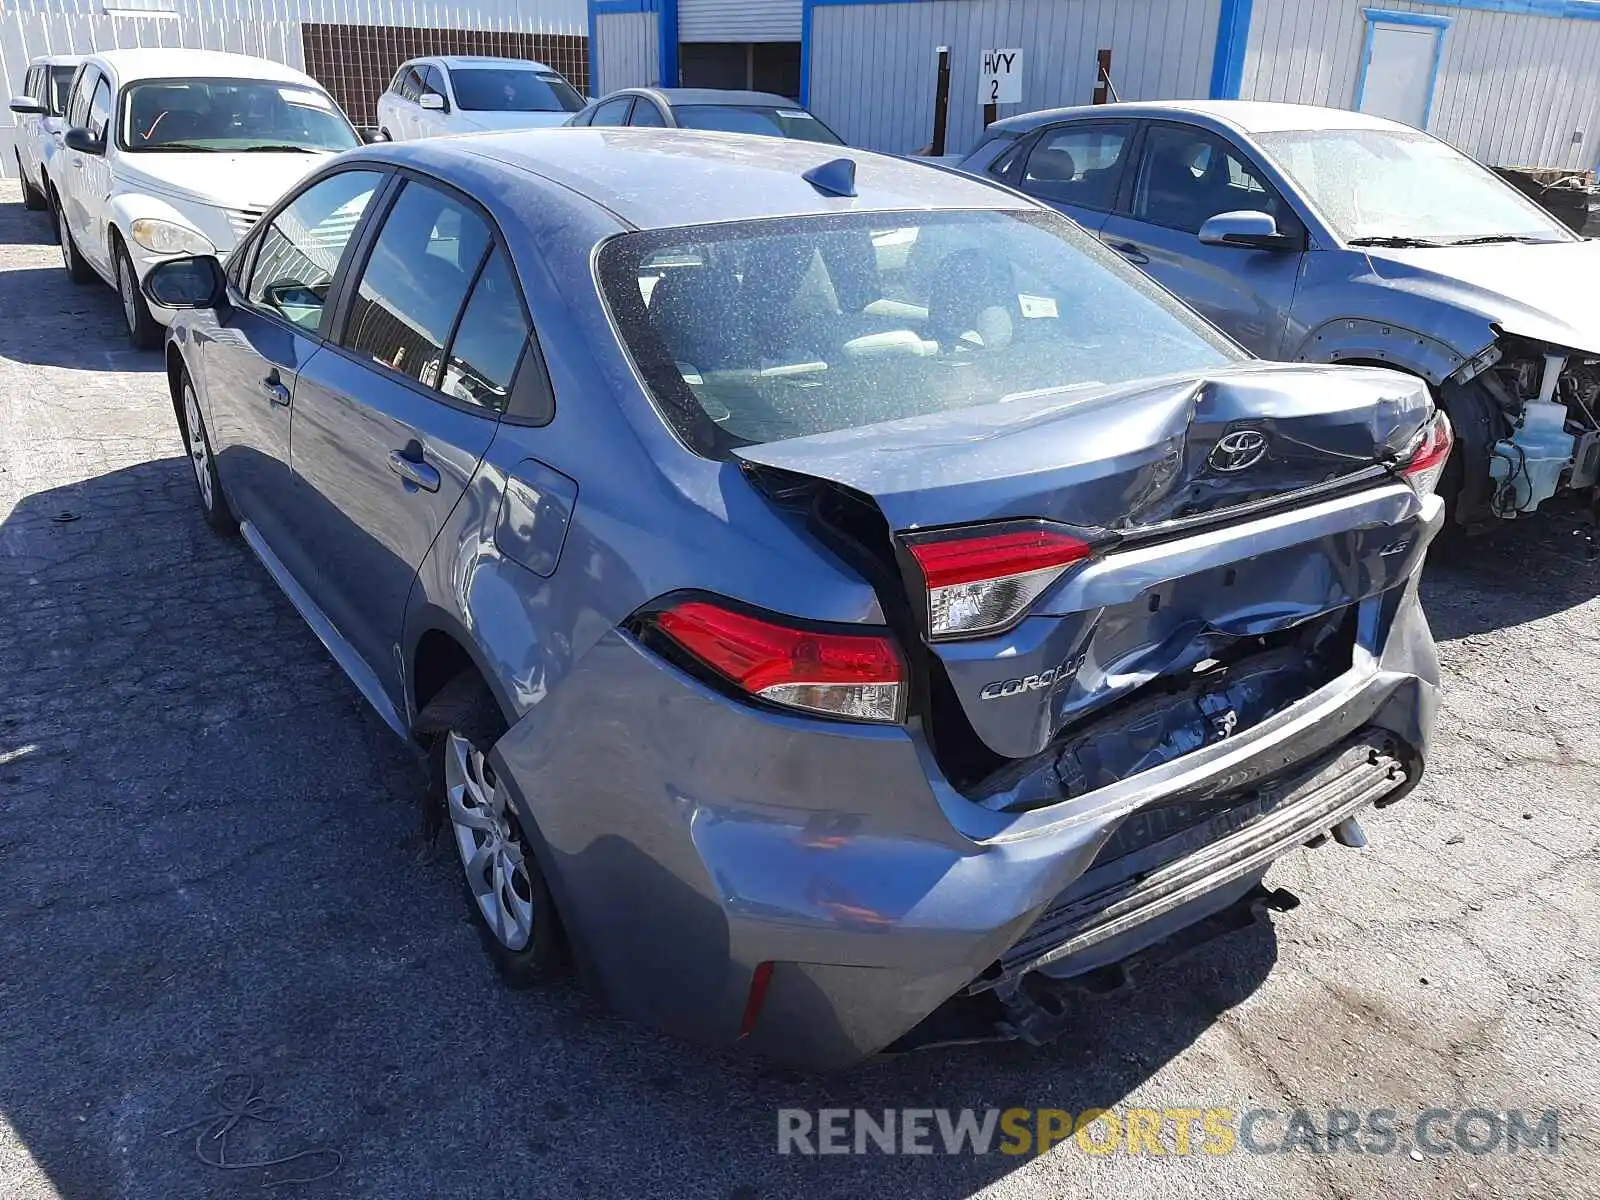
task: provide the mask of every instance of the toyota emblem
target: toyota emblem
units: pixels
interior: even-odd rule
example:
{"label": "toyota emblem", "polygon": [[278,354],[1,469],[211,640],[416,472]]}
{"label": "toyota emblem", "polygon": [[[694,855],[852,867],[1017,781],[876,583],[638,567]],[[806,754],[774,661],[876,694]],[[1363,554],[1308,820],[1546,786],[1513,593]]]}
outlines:
{"label": "toyota emblem", "polygon": [[1209,465],[1218,472],[1229,473],[1247,469],[1262,459],[1267,449],[1267,440],[1264,434],[1255,429],[1240,429],[1227,434],[1217,442],[1208,458]]}

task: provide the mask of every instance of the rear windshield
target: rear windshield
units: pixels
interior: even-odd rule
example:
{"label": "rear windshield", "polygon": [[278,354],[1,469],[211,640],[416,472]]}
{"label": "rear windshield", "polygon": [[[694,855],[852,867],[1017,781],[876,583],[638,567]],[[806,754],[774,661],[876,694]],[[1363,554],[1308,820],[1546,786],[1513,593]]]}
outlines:
{"label": "rear windshield", "polygon": [[832,130],[811,114],[801,109],[746,105],[714,105],[691,104],[673,106],[673,114],[679,126],[692,129],[776,136],[838,145],[843,142]]}
{"label": "rear windshield", "polygon": [[585,101],[567,81],[558,75],[521,68],[457,68],[452,70],[451,76],[458,106],[468,111],[576,112],[584,107]]}
{"label": "rear windshield", "polygon": [[1057,213],[966,211],[819,216],[628,233],[606,242],[599,257],[600,282],[618,328],[665,418],[697,453],[719,458],[742,446],[1152,376],[1209,369],[1248,356]]}

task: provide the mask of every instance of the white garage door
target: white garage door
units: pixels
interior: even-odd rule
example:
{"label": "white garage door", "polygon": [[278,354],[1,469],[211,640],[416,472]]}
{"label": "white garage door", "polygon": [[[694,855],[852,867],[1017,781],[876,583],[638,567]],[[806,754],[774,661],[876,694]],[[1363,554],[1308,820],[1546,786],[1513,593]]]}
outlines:
{"label": "white garage door", "polygon": [[1358,109],[1363,112],[1403,122],[1421,128],[1425,127],[1430,108],[1435,77],[1435,67],[1441,46],[1442,29],[1375,22],[1369,32],[1369,52]]}
{"label": "white garage door", "polygon": [[799,41],[801,33],[802,0],[680,0],[678,13],[680,42],[770,42]]}

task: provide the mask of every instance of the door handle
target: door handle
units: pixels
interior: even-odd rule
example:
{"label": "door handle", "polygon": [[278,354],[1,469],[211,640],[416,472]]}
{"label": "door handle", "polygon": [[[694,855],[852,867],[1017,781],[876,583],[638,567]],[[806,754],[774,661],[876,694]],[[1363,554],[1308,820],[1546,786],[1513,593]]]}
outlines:
{"label": "door handle", "polygon": [[[436,468],[418,458],[409,456],[406,452],[396,450],[389,453],[388,460],[390,470],[403,479],[421,489],[430,492],[436,492],[440,486],[440,474]],[[416,453],[420,455],[420,448],[416,448]]]}
{"label": "door handle", "polygon": [[259,386],[263,395],[276,405],[287,406],[291,403],[291,392],[281,381],[277,371],[273,370],[269,375],[260,381]]}
{"label": "door handle", "polygon": [[82,169],[83,165],[83,161],[81,157],[73,157],[70,161],[74,169]]}
{"label": "door handle", "polygon": [[1107,243],[1108,247],[1124,257],[1129,261],[1137,265],[1147,264],[1150,260],[1148,255],[1132,242],[1123,241]]}

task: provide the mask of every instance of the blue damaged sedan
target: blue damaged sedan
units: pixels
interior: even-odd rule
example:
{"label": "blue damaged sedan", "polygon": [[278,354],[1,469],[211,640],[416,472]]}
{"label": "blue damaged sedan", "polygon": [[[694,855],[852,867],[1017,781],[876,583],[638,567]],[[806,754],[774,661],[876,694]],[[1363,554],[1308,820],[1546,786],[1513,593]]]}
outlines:
{"label": "blue damaged sedan", "polygon": [[173,402],[207,523],[244,540],[383,720],[427,758],[434,830],[451,846],[486,947],[509,983],[526,986],[571,962],[620,1013],[690,1037],[826,1068],[888,1049],[997,1036],[1039,1041],[1070,1029],[1063,995],[1256,918],[1282,896],[1261,882],[1273,861],[1301,844],[1363,844],[1358,815],[1400,799],[1422,774],[1436,705],[1437,663],[1415,585],[1443,509],[1435,491],[1452,439],[1422,382],[1386,370],[1259,363],[1056,213],[995,185],[914,162],[806,142],[691,131],[561,129],[364,147],[328,163],[269,212],[229,259],[173,259],[146,281],[152,300],[181,310],[165,352]]}

